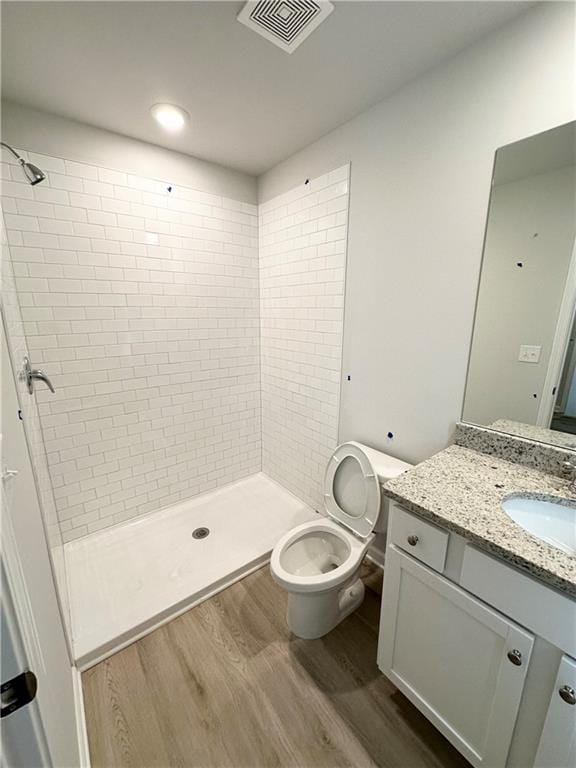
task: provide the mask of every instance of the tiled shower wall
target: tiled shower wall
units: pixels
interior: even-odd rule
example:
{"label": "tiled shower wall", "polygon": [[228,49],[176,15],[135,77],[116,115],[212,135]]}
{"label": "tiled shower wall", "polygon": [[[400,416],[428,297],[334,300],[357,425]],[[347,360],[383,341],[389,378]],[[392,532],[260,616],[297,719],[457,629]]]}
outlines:
{"label": "tiled shower wall", "polygon": [[3,165],[3,200],[8,239],[28,345],[35,366],[44,368],[55,384],[55,396],[39,385],[37,392],[60,528],[64,541],[165,506],[261,470],[258,255],[256,206],[102,168],[30,153],[31,160],[48,172],[47,180],[35,188],[23,182],[20,168],[10,163]]}
{"label": "tiled shower wall", "polygon": [[48,180],[33,188],[22,181],[20,168],[10,163],[3,165],[3,199],[10,250],[27,341],[34,364],[45,368],[56,388],[55,396],[39,385],[37,393],[59,525],[64,542],[262,470],[316,508],[322,509],[322,479],[327,459],[337,442],[348,202],[348,166],[326,174],[260,206],[258,223],[256,206],[89,165],[30,153],[31,159],[48,172]]}
{"label": "tiled shower wall", "polygon": [[323,477],[327,461],[338,441],[339,392],[340,385],[347,236],[349,165],[304,183],[299,187],[259,206],[262,379],[262,470],[318,510],[322,509]]}

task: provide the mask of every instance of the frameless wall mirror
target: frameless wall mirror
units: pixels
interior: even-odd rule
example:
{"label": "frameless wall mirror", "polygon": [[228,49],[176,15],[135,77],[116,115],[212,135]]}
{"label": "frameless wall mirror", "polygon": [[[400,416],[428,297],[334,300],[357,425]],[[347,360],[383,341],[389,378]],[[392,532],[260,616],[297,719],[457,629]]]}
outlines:
{"label": "frameless wall mirror", "polygon": [[498,149],[496,154],[463,412],[463,421],[565,447],[576,448],[576,262],[575,243],[576,221],[576,121]]}

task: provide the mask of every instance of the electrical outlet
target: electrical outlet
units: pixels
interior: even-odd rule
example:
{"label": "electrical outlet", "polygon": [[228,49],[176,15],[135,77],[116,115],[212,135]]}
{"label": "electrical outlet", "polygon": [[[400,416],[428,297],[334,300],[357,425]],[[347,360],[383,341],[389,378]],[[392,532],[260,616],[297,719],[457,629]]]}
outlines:
{"label": "electrical outlet", "polygon": [[531,363],[538,363],[540,359],[541,350],[541,346],[521,345],[519,350],[518,361],[522,362]]}

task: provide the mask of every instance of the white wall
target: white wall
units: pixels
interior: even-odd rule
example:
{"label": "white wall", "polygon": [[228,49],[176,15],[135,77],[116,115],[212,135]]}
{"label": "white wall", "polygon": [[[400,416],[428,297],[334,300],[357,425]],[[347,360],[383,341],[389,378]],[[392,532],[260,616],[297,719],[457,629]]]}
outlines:
{"label": "white wall", "polygon": [[269,475],[316,509],[323,509],[323,477],[327,462],[337,444],[339,407],[348,208],[348,184],[349,168],[346,166],[302,184],[285,194],[274,198],[259,207],[262,403],[262,469]]}
{"label": "white wall", "polygon": [[260,434],[259,298],[256,205],[65,158],[34,154],[25,148],[31,159],[47,172],[47,180],[33,187],[23,181],[20,167],[9,156],[2,165],[3,210],[28,349],[33,362],[51,377],[57,393],[38,386],[37,395],[61,533],[65,541],[140,514],[161,508],[260,470]]}
{"label": "white wall", "polygon": [[[498,419],[508,419],[527,424],[536,424],[575,236],[576,170],[573,166],[495,186],[492,193],[464,409],[464,418],[470,422],[488,426]],[[520,345],[536,345],[542,347],[538,364],[518,361]]]}
{"label": "white wall", "polygon": [[340,439],[357,439],[415,462],[444,447],[460,417],[494,153],[498,147],[573,119],[576,113],[574,102],[574,5],[545,2],[484,40],[259,177],[259,199],[264,202],[309,178],[351,161],[351,178],[348,265],[344,339],[344,377],[342,394]]}
{"label": "white wall", "polygon": [[2,102],[1,120],[2,140],[16,147],[25,147],[31,151],[91,164],[191,188],[249,203],[256,203],[256,179],[246,174],[187,155],[160,147],[125,136],[10,102]]}

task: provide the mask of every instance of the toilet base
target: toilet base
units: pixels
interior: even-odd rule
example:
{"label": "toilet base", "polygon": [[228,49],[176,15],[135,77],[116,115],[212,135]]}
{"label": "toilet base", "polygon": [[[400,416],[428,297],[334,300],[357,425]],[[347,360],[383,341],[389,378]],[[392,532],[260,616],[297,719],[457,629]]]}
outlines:
{"label": "toilet base", "polygon": [[325,635],[344,619],[360,606],[363,601],[365,589],[362,580],[355,574],[344,586],[329,591],[316,593],[300,593],[292,592],[288,593],[287,623],[292,633],[301,639],[316,639]]}

